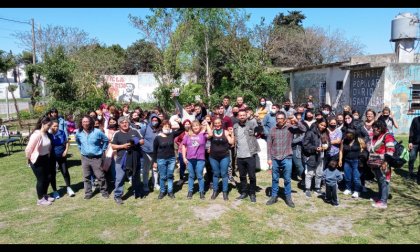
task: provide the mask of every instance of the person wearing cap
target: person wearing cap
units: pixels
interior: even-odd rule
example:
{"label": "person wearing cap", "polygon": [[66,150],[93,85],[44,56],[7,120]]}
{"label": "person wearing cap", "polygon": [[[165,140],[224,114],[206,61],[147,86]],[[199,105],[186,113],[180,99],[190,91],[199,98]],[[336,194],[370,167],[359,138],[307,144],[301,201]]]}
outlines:
{"label": "person wearing cap", "polygon": [[125,176],[132,176],[133,185],[135,198],[137,199],[143,195],[140,184],[140,174],[142,153],[141,146],[144,142],[137,130],[130,128],[130,121],[129,117],[123,116],[118,119],[119,129],[115,134],[112,141],[112,146],[113,150],[117,151],[117,155],[115,168],[116,172],[114,199],[117,204],[123,204],[122,196],[124,191]]}
{"label": "person wearing cap", "polygon": [[76,134],[76,142],[81,153],[81,159],[84,181],[84,185],[85,195],[84,199],[91,199],[93,195],[92,190],[91,175],[95,175],[98,180],[100,184],[100,189],[101,193],[104,198],[109,198],[108,188],[104,172],[101,167],[103,154],[106,150],[108,146],[109,141],[107,137],[101,130],[94,128],[94,119],[87,115],[82,117],[80,123],[79,128]]}

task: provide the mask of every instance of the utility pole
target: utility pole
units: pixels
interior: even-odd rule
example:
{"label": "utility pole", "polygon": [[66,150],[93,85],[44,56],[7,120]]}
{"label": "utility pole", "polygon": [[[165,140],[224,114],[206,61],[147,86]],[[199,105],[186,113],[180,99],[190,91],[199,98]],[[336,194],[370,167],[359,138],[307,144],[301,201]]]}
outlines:
{"label": "utility pole", "polygon": [[[32,25],[32,43],[33,49],[32,47],[33,53],[33,64],[35,65],[36,54],[35,45],[35,39],[34,24],[34,18],[31,19],[32,23],[31,21]],[[35,78],[34,79],[35,81]]]}

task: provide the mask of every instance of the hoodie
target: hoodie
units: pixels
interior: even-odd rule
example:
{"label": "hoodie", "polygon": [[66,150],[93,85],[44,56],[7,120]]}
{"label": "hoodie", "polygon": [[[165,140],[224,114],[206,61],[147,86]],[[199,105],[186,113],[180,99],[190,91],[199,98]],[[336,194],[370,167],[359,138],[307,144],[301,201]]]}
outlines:
{"label": "hoodie", "polygon": [[[144,139],[144,143],[141,147],[144,152],[149,154],[153,153],[153,145],[155,138],[159,133],[160,123],[161,125],[161,119],[154,113],[152,114],[151,114],[149,122],[146,126],[147,127],[143,127],[139,130]],[[158,123],[157,127],[152,127],[151,122],[153,118],[157,118],[158,122]]]}

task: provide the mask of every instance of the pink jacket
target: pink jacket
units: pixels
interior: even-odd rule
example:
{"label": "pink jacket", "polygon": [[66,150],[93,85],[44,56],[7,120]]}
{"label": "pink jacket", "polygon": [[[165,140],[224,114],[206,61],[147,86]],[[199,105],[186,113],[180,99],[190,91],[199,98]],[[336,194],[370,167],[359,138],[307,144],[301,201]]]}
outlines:
{"label": "pink jacket", "polygon": [[33,165],[35,163],[39,155],[39,149],[41,145],[42,141],[42,136],[40,130],[35,130],[32,135],[31,135],[28,143],[25,149],[25,154],[27,159],[30,159]]}

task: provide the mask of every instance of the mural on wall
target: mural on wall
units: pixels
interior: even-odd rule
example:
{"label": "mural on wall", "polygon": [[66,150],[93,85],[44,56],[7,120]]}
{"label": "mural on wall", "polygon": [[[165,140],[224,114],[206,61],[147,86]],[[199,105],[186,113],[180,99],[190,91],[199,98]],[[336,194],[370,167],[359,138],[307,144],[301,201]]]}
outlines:
{"label": "mural on wall", "polygon": [[138,92],[139,92],[138,83],[138,75],[104,75],[105,80],[110,86],[108,91],[110,96],[117,101],[127,103],[131,101],[134,102],[140,102]]}
{"label": "mural on wall", "polygon": [[350,75],[350,104],[351,108],[356,110],[363,114],[365,113],[366,109],[370,108],[374,110],[374,111],[378,111],[382,109],[384,103],[383,98],[383,88],[384,78],[383,76],[384,68],[369,68],[371,69],[355,70],[351,70]]}
{"label": "mural on wall", "polygon": [[294,82],[294,95],[293,100],[295,104],[299,104],[306,103],[308,95],[312,95],[314,104],[319,107],[320,98],[321,92],[320,94],[321,85],[326,82],[326,73],[295,73],[293,78]]}
{"label": "mural on wall", "polygon": [[410,88],[413,82],[420,82],[420,65],[393,65],[387,72],[387,78],[392,86],[386,86],[387,90],[392,90],[390,99],[390,108],[393,114],[394,119],[397,121],[399,128],[395,130],[395,134],[408,134],[412,119],[415,117],[408,114],[409,106],[410,92]]}

